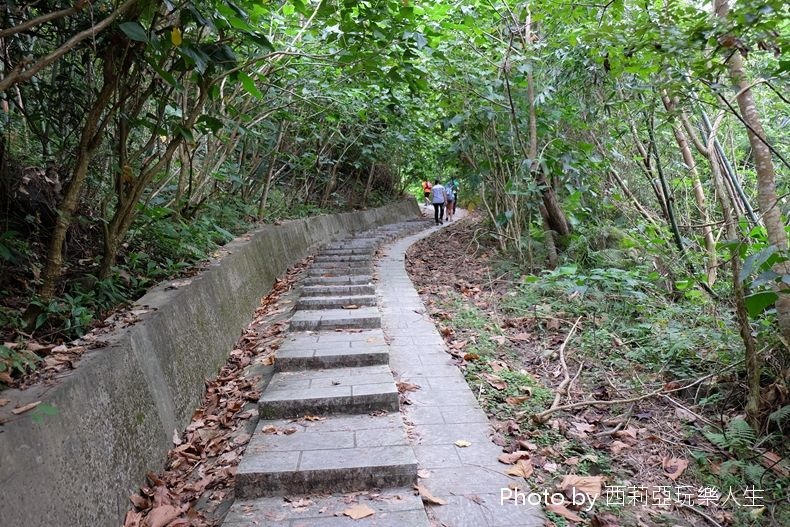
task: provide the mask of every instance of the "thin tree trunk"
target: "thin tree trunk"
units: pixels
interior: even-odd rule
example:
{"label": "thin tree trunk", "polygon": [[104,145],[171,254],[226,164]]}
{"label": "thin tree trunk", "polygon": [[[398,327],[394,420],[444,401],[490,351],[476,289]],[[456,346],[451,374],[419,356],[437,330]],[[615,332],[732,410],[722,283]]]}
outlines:
{"label": "thin tree trunk", "polygon": [[656,163],[656,170],[658,174],[662,193],[666,199],[666,205],[669,224],[676,244],[684,260],[686,260],[686,253],[675,215],[673,199],[670,192],[661,164],[654,135],[652,123],[650,123],[648,129],[650,136],[650,142]]}
{"label": "thin tree trunk", "polygon": [[371,190],[372,183],[375,171],[376,163],[371,163],[371,164],[362,198],[361,206],[364,207],[366,206],[368,197]]}
{"label": "thin tree trunk", "polygon": [[[711,287],[716,279],[718,264],[716,245],[711,226],[703,188],[689,143],[681,127],[677,122],[672,122],[673,133],[684,162],[688,169],[693,182],[693,191],[695,199],[703,224],[703,234],[707,255],[707,282]],[[676,110],[675,105],[666,94],[661,97],[665,108],[670,114]]]}
{"label": "thin tree trunk", "polygon": [[[747,420],[755,429],[759,429],[761,364],[752,332],[745,303],[745,297],[744,286],[740,279],[741,265],[739,248],[734,248],[731,252],[731,267],[736,316],[740,335],[744,343],[745,349],[746,369],[748,392],[746,406]],[[736,226],[737,218],[732,216],[731,211],[733,207],[730,197],[726,190],[722,170],[721,161],[718,157],[718,152],[709,145],[708,148],[712,174],[723,213],[727,236],[730,241],[740,240]]]}
{"label": "thin tree trunk", "polygon": [[[721,145],[714,135],[712,146],[717,152],[722,164],[725,181],[732,195],[737,196],[737,200],[733,200],[733,205],[747,214],[749,218],[754,225],[759,225],[759,220],[754,212],[744,191],[738,180],[737,175]],[[702,122],[707,135],[712,133],[712,126],[706,113],[702,111]]]}
{"label": "thin tree trunk", "polygon": [[[742,56],[734,49],[727,63],[731,77],[738,89],[737,101],[744,121],[747,125],[747,133],[751,148],[757,176],[758,201],[769,242],[781,251],[788,251],[788,240],[777,199],[775,173],[771,152],[765,141],[766,137],[749,83],[744,71]],[[773,285],[778,294],[776,309],[779,328],[786,343],[790,342],[790,287],[782,282]],[[729,14],[728,0],[714,0],[714,8],[718,16],[724,18]],[[790,274],[790,265],[785,261],[775,265],[774,271],[785,275]]]}
{"label": "thin tree trunk", "polygon": [[258,212],[258,219],[262,221],[266,208],[269,194],[272,182],[275,172],[274,168],[282,143],[286,128],[287,127],[285,123],[281,123],[275,145],[270,158],[267,173],[266,180],[262,195],[260,200]]}

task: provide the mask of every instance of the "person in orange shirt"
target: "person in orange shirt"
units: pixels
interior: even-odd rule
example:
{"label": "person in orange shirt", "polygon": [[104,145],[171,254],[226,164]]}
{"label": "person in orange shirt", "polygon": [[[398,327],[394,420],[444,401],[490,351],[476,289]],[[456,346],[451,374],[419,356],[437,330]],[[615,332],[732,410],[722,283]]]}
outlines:
{"label": "person in orange shirt", "polygon": [[431,202],[430,201],[431,189],[432,191],[432,186],[427,180],[423,180],[425,181],[422,181],[422,186],[424,194],[425,202],[426,206],[430,206]]}

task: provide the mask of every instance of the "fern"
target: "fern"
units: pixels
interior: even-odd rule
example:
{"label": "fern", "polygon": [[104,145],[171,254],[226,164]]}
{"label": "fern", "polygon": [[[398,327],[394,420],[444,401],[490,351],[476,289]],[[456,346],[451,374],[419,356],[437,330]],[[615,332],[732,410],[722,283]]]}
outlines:
{"label": "fern", "polygon": [[722,433],[707,431],[703,435],[716,446],[725,450],[731,451],[745,448],[753,445],[756,440],[756,434],[749,424],[743,418],[735,418],[727,425],[726,430]]}
{"label": "fern", "polygon": [[707,439],[716,446],[725,450],[729,450],[730,446],[728,441],[724,434],[707,431],[703,433]]}
{"label": "fern", "polygon": [[751,446],[756,440],[756,434],[750,425],[743,418],[735,418],[728,424],[726,434],[728,442],[735,448]]}
{"label": "fern", "polygon": [[762,479],[765,473],[765,469],[758,465],[750,463],[743,463],[742,468],[743,474],[746,480],[753,484],[758,485],[762,482]]}
{"label": "fern", "polygon": [[790,405],[786,405],[777,410],[773,412],[769,415],[769,420],[781,425],[790,418]]}

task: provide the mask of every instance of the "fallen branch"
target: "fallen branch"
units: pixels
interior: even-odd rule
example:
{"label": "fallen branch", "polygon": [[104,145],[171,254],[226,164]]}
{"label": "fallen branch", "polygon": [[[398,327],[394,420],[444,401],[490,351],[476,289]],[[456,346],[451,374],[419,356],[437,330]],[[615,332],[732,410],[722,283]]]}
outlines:
{"label": "fallen branch", "polygon": [[[556,391],[554,400],[552,403],[550,410],[559,407],[563,392],[568,391],[572,381],[569,375],[567,364],[565,360],[564,352],[567,345],[575,332],[581,317],[580,315],[576,320],[568,334],[559,349],[559,355],[560,363],[563,369],[564,379],[558,387]],[[574,379],[578,376],[581,371],[581,366]]]}
{"label": "fallen branch", "polygon": [[690,510],[694,512],[702,517],[715,527],[722,527],[722,525],[717,522],[710,516],[701,510],[695,507],[686,504],[681,502],[677,502],[677,505],[681,506],[682,508]]}
{"label": "fallen branch", "polygon": [[634,405],[631,405],[622,417],[618,419],[619,421],[614,428],[600,432],[592,434],[592,437],[598,437],[609,436],[613,435],[622,429],[628,423],[629,423],[634,409]]}
{"label": "fallen branch", "polygon": [[687,385],[671,389],[666,389],[662,388],[643,395],[629,398],[606,400],[590,400],[559,406],[552,405],[549,409],[532,416],[532,420],[538,423],[545,423],[549,415],[558,411],[569,410],[589,406],[601,405],[606,406],[632,403],[658,396],[672,393],[688,389],[717,374],[718,373],[704,376]]}

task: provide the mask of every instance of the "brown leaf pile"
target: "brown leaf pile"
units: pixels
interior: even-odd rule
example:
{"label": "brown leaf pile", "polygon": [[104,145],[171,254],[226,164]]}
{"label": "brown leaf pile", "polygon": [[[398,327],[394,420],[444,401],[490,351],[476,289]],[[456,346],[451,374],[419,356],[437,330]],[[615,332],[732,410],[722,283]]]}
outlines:
{"label": "brown leaf pile", "polygon": [[272,323],[273,316],[280,312],[276,304],[284,293],[290,290],[308,261],[303,261],[276,282],[271,292],[263,299],[250,324],[231,352],[226,364],[215,378],[206,382],[206,390],[201,406],[193,413],[192,420],[182,435],[174,434],[174,448],[170,450],[166,469],[160,473],[148,473],[146,485],[130,498],[132,505],[125,518],[125,527],[200,527],[214,525],[218,522],[210,515],[222,502],[232,497],[236,469],[250,436],[251,422],[257,415],[256,404],[260,394],[257,386],[258,378],[245,375],[245,370],[253,361],[264,362],[278,347],[287,324],[285,320]]}

